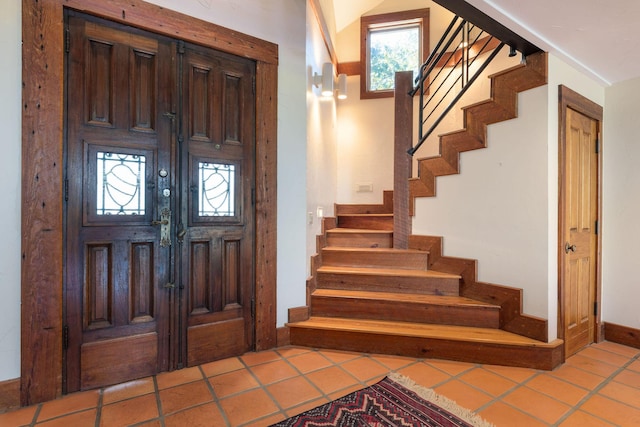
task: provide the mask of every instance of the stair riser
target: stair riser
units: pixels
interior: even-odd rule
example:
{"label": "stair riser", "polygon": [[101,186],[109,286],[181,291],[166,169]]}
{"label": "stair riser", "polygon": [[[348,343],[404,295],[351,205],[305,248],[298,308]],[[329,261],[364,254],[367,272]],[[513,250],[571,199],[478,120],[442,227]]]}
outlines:
{"label": "stair riser", "polygon": [[467,306],[455,306],[424,303],[408,303],[403,301],[383,300],[368,300],[353,298],[341,297],[311,296],[311,316],[336,317],[409,322],[433,324],[445,324],[459,326],[466,326],[490,328],[499,328],[499,308],[494,308]]}
{"label": "stair riser", "polygon": [[364,234],[352,233],[348,234],[336,233],[327,233],[327,245],[337,247],[354,247],[377,248],[391,248],[393,245],[393,239],[392,234],[388,233],[380,234],[362,233]]}
{"label": "stair riser", "polygon": [[414,277],[408,276],[396,276],[392,277],[384,276],[352,274],[348,273],[343,274],[318,272],[317,283],[318,288],[370,291],[381,291],[405,293],[415,293],[429,295],[446,295],[459,296],[459,279]]}
{"label": "stair riser", "polygon": [[407,253],[399,252],[395,253],[391,252],[379,253],[351,251],[344,251],[322,250],[322,257],[323,266],[367,267],[391,268],[412,269],[419,269],[426,270],[428,263],[428,253]]}
{"label": "stair riser", "polygon": [[360,216],[340,215],[338,218],[338,226],[342,228],[364,229],[381,230],[386,230],[393,231],[393,217],[389,216],[366,216],[364,217]]}
{"label": "stair riser", "polygon": [[290,330],[291,345],[325,348],[348,351],[378,354],[387,354],[418,358],[431,358],[453,360],[472,363],[492,364],[546,370],[552,370],[561,363],[562,355],[562,346],[555,348],[520,346],[512,346],[500,344],[467,342],[453,340],[403,336],[365,332],[341,331],[322,329],[300,328],[291,325]]}

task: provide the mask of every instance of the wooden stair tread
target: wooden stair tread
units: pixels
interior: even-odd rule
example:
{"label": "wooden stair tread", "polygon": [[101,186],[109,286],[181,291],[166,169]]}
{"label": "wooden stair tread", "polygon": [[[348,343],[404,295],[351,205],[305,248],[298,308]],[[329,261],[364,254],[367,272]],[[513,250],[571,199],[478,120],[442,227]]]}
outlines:
{"label": "wooden stair tread", "polygon": [[446,296],[422,294],[412,294],[392,292],[376,291],[343,290],[337,289],[325,289],[321,288],[314,291],[312,296],[331,297],[341,297],[356,298],[362,300],[392,300],[400,302],[415,303],[426,303],[435,305],[452,306],[452,305],[491,308],[499,309],[500,306],[460,296]]}
{"label": "wooden stair tread", "polygon": [[394,269],[386,268],[354,267],[332,266],[321,266],[316,270],[320,273],[354,274],[371,275],[375,275],[388,277],[399,276],[404,276],[432,278],[455,279],[459,279],[463,278],[459,275],[429,270]]}
{"label": "wooden stair tread", "polygon": [[379,233],[392,234],[394,231],[386,230],[364,229],[346,228],[342,228],[334,228],[326,231],[329,233],[352,234],[381,234]]}
{"label": "wooden stair tread", "polygon": [[345,213],[343,214],[339,214],[335,216],[339,217],[393,217],[393,213]]}
{"label": "wooden stair tread", "polygon": [[546,343],[499,329],[416,323],[390,321],[323,317],[310,317],[307,321],[287,324],[290,327],[330,331],[353,332],[361,332],[382,335],[404,336],[480,343],[486,343],[512,346],[554,348],[558,346],[557,342]]}
{"label": "wooden stair tread", "polygon": [[428,252],[414,249],[402,249],[392,248],[370,247],[351,247],[331,246],[327,246],[321,249],[324,251],[343,252],[363,252],[378,253],[411,254],[428,254]]}

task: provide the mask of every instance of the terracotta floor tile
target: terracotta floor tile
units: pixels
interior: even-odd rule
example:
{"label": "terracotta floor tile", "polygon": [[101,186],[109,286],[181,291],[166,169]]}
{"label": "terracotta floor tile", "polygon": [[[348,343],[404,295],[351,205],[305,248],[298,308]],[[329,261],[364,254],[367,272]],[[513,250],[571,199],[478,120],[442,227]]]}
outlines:
{"label": "terracotta floor tile", "polygon": [[301,376],[297,377],[291,378],[271,385],[267,387],[268,392],[272,395],[281,408],[285,410],[322,397],[321,392],[305,378]]}
{"label": "terracotta floor tile", "polygon": [[355,359],[363,357],[363,354],[345,351],[329,350],[324,349],[317,352],[322,355],[334,363],[338,364]]}
{"label": "terracotta floor tile", "polygon": [[214,399],[206,382],[203,380],[186,384],[159,391],[163,414],[170,414],[194,406],[213,401]]}
{"label": "terracotta floor tile", "polygon": [[592,374],[583,370],[567,364],[564,364],[555,370],[547,374],[562,379],[573,384],[584,388],[588,390],[593,390],[603,382],[606,380],[603,377],[598,375]]}
{"label": "terracotta floor tile", "polygon": [[476,368],[461,375],[459,379],[464,382],[488,393],[493,396],[499,396],[512,389],[518,384],[512,381],[482,368]]}
{"label": "terracotta floor tile", "polygon": [[631,407],[622,403],[609,399],[600,395],[595,395],[582,405],[580,409],[614,424],[621,426],[640,426],[640,409]]}
{"label": "terracotta floor tile", "polygon": [[74,393],[58,399],[44,403],[39,413],[37,421],[41,422],[48,419],[62,415],[85,410],[97,407],[99,396],[99,390],[93,390],[91,391]]}
{"label": "terracotta floor tile", "polygon": [[452,376],[458,375],[462,373],[471,370],[477,366],[474,364],[462,362],[441,360],[429,359],[424,362],[425,363],[447,373]]}
{"label": "terracotta floor tile", "polygon": [[628,385],[637,389],[640,389],[640,373],[638,372],[627,370],[625,370],[620,373],[614,377],[614,381]]}
{"label": "terracotta floor tile", "polygon": [[208,378],[208,380],[213,387],[216,397],[220,399],[231,395],[247,391],[259,387],[259,384],[250,372],[246,370],[241,370]]}
{"label": "terracotta floor tile", "polygon": [[547,395],[567,404],[572,405],[576,405],[588,394],[588,390],[574,385],[550,375],[540,374],[526,383],[527,387]]}
{"label": "terracotta floor tile", "polygon": [[248,366],[254,366],[260,364],[279,360],[283,357],[274,350],[270,350],[268,351],[247,353],[239,358]]}
{"label": "terracotta floor tile", "polygon": [[32,422],[36,411],[38,409],[38,405],[33,405],[31,406],[11,411],[0,415],[0,426],[21,426],[29,424]]}
{"label": "terracotta floor tile", "polygon": [[576,411],[567,417],[563,422],[558,425],[561,427],[601,427],[614,426],[614,424],[609,423],[601,419],[582,411]]}
{"label": "terracotta floor tile", "polygon": [[158,419],[154,420],[153,420],[137,424],[136,425],[135,427],[163,427],[162,422]]}
{"label": "terracotta floor tile", "polygon": [[584,356],[580,353],[570,357],[566,362],[566,364],[603,377],[607,377],[614,373],[618,368],[618,367],[602,361],[597,360],[591,357]]}
{"label": "terracotta floor tile", "polygon": [[640,389],[639,389],[615,382],[610,382],[597,392],[597,393],[631,406],[640,407]]}
{"label": "terracotta floor tile", "polygon": [[250,422],[242,426],[244,427],[263,427],[271,425],[284,420],[288,417],[281,413],[276,414],[272,415],[256,420],[255,422]]}
{"label": "terracotta floor tile", "polygon": [[456,379],[453,379],[433,389],[438,393],[454,401],[459,405],[470,410],[474,411],[490,402],[493,398],[493,397],[470,386]]}
{"label": "terracotta floor tile", "polygon": [[364,382],[386,376],[389,372],[389,368],[370,358],[366,357],[356,359],[341,364],[341,367],[360,381]]}
{"label": "terracotta floor tile", "polygon": [[625,365],[629,362],[630,358],[626,356],[624,356],[608,351],[599,348],[594,346],[586,348],[580,352],[580,356],[584,356],[618,367]]}
{"label": "terracotta floor tile", "polygon": [[332,365],[330,361],[320,353],[316,352],[309,352],[311,353],[306,353],[293,357],[289,358],[288,361],[296,367],[301,373],[306,373],[325,368]]}
{"label": "terracotta floor tile", "polygon": [[122,400],[155,392],[155,388],[153,378],[149,377],[143,379],[131,381],[124,383],[108,387],[103,390],[103,404],[107,404]]}
{"label": "terracotta floor tile", "polygon": [[103,407],[101,412],[100,425],[103,427],[113,427],[130,425],[158,418],[159,414],[157,406],[155,394],[134,398],[114,403]]}
{"label": "terracotta floor tile", "polygon": [[282,356],[282,357],[287,358],[314,351],[312,349],[305,347],[301,347],[289,346],[287,347],[282,347],[275,350]]}
{"label": "terracotta floor tile", "polygon": [[637,349],[619,344],[607,341],[602,341],[604,342],[592,345],[599,349],[609,351],[630,358],[632,358],[640,354],[640,349]]}
{"label": "terracotta floor tile", "polygon": [[334,400],[345,396],[349,394],[360,390],[367,387],[367,385],[359,384],[354,384],[352,385],[347,387],[328,394],[328,398],[331,400]]}
{"label": "terracotta floor tile", "polygon": [[279,381],[299,375],[299,374],[287,361],[281,360],[276,360],[278,361],[269,362],[251,367],[250,369],[253,373],[264,386]]}
{"label": "terracotta floor tile", "polygon": [[628,369],[632,370],[636,372],[640,372],[640,360],[637,360],[628,366],[627,369]]}
{"label": "terracotta floor tile", "polygon": [[256,389],[221,400],[220,404],[229,423],[233,426],[239,425],[280,412],[277,406],[264,390],[260,389]]}
{"label": "terracotta floor tile", "polygon": [[534,418],[529,415],[501,402],[497,402],[477,413],[483,418],[499,427],[503,426],[508,427],[546,427],[546,424]]}
{"label": "terracotta floor tile", "polygon": [[95,409],[92,409],[80,412],[79,412],[46,421],[42,423],[37,424],[38,427],[62,427],[79,426],[77,427],[86,426],[94,426],[96,422],[97,410]]}
{"label": "terracotta floor tile", "polygon": [[412,358],[398,356],[376,355],[372,355],[371,358],[381,364],[389,368],[390,370],[395,371],[402,368],[410,365],[416,363],[416,359]]}
{"label": "terracotta floor tile", "polygon": [[160,390],[171,387],[203,379],[203,375],[199,367],[190,367],[192,368],[187,368],[159,374],[156,378],[157,384]]}
{"label": "terracotta floor tile", "polygon": [[523,382],[529,379],[535,375],[538,371],[531,369],[524,368],[503,366],[491,365],[485,365],[484,369],[497,374],[511,380],[515,382]]}
{"label": "terracotta floor tile", "polygon": [[431,366],[425,362],[420,362],[398,370],[400,374],[408,377],[420,385],[427,387],[434,387],[450,379],[451,376]]}
{"label": "terracotta floor tile", "polygon": [[190,408],[165,417],[165,427],[185,427],[183,426],[197,427],[226,426],[226,421],[216,403],[208,403],[206,404]]}
{"label": "terracotta floor tile", "polygon": [[241,362],[239,358],[233,358],[225,359],[208,363],[200,366],[206,377],[209,377],[230,372],[246,368],[245,365]]}
{"label": "terracotta floor tile", "polygon": [[565,414],[570,411],[572,407],[546,395],[525,386],[518,388],[503,398],[502,401],[511,405],[529,414],[533,417],[541,420],[550,424],[557,422]]}
{"label": "terracotta floor tile", "polygon": [[326,403],[330,402],[330,399],[323,397],[324,398],[317,399],[297,406],[285,411],[286,417],[291,417],[297,415],[306,411],[322,405]]}
{"label": "terracotta floor tile", "polygon": [[335,366],[326,368],[312,372],[306,377],[325,394],[329,394],[341,390],[359,383],[357,379],[340,368]]}

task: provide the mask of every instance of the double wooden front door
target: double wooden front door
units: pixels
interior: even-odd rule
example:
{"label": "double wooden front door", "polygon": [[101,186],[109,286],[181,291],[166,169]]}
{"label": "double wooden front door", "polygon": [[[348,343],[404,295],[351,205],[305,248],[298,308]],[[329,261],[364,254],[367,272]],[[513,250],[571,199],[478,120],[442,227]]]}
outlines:
{"label": "double wooden front door", "polygon": [[65,211],[65,392],[102,386],[247,352],[254,346],[253,303],[255,222],[252,196],[255,179],[255,64],[249,60],[70,12],[67,16]]}

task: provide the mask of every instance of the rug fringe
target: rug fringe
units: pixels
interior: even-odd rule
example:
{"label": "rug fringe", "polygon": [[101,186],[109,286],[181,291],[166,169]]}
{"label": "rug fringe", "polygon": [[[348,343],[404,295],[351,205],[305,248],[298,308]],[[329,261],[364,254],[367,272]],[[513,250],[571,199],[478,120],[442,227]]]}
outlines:
{"label": "rug fringe", "polygon": [[393,372],[388,375],[389,379],[414,392],[422,398],[435,404],[470,424],[476,427],[495,427],[495,425],[485,420],[471,410],[461,407],[454,401],[437,393],[432,389],[419,385],[409,377]]}

